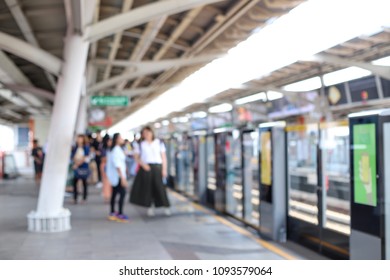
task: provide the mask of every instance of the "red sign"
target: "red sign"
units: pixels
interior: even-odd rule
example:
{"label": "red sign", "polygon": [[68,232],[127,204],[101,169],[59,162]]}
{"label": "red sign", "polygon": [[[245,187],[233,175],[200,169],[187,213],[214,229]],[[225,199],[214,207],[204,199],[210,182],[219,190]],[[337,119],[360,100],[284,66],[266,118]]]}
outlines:
{"label": "red sign", "polygon": [[90,121],[89,126],[105,127],[109,127],[111,126],[113,122],[112,123],[112,118],[110,117],[106,117],[105,119],[99,122],[95,122],[91,123]]}

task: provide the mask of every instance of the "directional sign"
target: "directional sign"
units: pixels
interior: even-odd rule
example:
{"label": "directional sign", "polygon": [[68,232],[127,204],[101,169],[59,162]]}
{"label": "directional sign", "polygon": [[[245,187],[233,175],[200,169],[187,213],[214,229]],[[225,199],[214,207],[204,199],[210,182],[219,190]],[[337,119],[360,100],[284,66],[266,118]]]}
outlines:
{"label": "directional sign", "polygon": [[91,105],[94,106],[120,106],[125,107],[123,106],[128,106],[129,101],[127,96],[92,96],[91,99]]}

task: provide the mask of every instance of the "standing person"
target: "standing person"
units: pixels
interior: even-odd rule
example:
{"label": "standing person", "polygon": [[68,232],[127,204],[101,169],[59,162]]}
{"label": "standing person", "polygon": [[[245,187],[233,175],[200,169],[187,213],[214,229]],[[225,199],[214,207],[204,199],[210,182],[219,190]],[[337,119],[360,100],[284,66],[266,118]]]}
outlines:
{"label": "standing person", "polygon": [[127,178],[130,179],[134,174],[131,173],[134,162],[133,152],[133,148],[129,140],[127,139],[125,139],[123,148],[126,156],[127,175]]}
{"label": "standing person", "polygon": [[102,175],[101,170],[100,168],[102,155],[101,155],[103,147],[103,139],[101,135],[101,131],[99,129],[96,134],[96,138],[92,140],[92,142],[91,146],[93,147],[95,154],[94,160],[95,160],[97,167],[97,172],[98,178],[96,186],[97,188],[101,188],[102,186]]}
{"label": "standing person", "polygon": [[141,139],[140,143],[134,145],[134,156],[136,161],[140,167],[138,172],[135,178],[130,199],[130,202],[140,206],[149,207],[147,214],[150,216],[154,216],[154,207],[165,207],[165,214],[171,216],[170,205],[163,181],[167,176],[167,170],[166,149],[164,143],[157,139],[155,137],[153,130],[148,125],[141,130]]}
{"label": "standing person", "polygon": [[103,146],[101,152],[101,161],[100,170],[102,178],[102,195],[105,203],[109,203],[110,202],[111,194],[112,193],[111,188],[112,188],[106,172],[107,168],[107,161],[109,152],[112,145],[112,140],[107,134],[103,139]]}
{"label": "standing person", "polygon": [[39,143],[37,139],[34,139],[33,142],[32,156],[34,160],[35,180],[37,185],[39,184],[42,176],[44,159],[44,153],[42,147],[39,146]]}
{"label": "standing person", "polygon": [[87,199],[87,179],[90,173],[89,168],[89,155],[90,149],[86,142],[86,137],[81,134],[77,136],[76,145],[73,147],[71,155],[72,163],[72,167],[74,171],[73,189],[74,191],[74,203],[77,204],[78,192],[78,183],[81,179],[83,186],[83,203],[85,203]]}
{"label": "standing person", "polygon": [[[113,137],[112,144],[110,151],[107,158],[107,175],[112,187],[111,204],[111,211],[109,216],[109,220],[114,220],[124,222],[128,222],[128,217],[123,214],[123,209],[124,199],[128,185],[126,175],[126,156],[122,148],[124,141],[120,134],[116,133]],[[119,212],[115,212],[115,202],[117,194],[119,194],[119,198],[118,207]]]}

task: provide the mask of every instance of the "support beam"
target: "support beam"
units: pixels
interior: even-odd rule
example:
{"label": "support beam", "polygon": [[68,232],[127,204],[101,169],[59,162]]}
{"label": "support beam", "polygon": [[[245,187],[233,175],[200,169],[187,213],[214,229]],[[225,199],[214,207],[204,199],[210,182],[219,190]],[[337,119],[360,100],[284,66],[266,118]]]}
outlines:
{"label": "support beam", "polygon": [[163,89],[167,89],[176,85],[178,84],[165,84],[157,87],[156,86],[146,87],[131,89],[118,90],[114,89],[105,91],[106,92],[108,92],[112,94],[117,94],[124,95],[130,97],[134,97],[149,93],[154,91]]}
{"label": "support beam", "polygon": [[374,74],[386,79],[390,80],[390,67],[377,65],[374,65],[370,63],[366,62],[358,61],[351,59],[347,59],[332,55],[323,54],[319,54],[314,56],[314,60],[320,62],[328,63],[345,67],[353,67],[353,66],[361,68],[370,71]]}
{"label": "support beam", "polygon": [[[88,56],[89,43],[85,41],[81,35],[68,31],[65,41],[64,62],[56,91],[54,106],[52,114],[48,140],[48,150],[45,160],[42,180],[37,207],[36,211],[30,212],[28,216],[28,230],[36,232],[58,232],[70,230],[70,211],[63,208],[66,177],[68,173],[69,153],[72,145],[77,115]],[[82,15],[88,23],[92,21],[92,15],[95,2],[92,0],[83,0],[85,7],[85,13]]]}
{"label": "support beam", "polygon": [[4,84],[4,88],[5,87],[13,91],[15,91],[19,93],[25,93],[34,95],[51,101],[54,101],[54,93],[43,89],[37,88],[33,86],[29,86],[18,84]]}
{"label": "support beam", "polygon": [[114,16],[105,20],[99,22],[89,27],[85,39],[92,42],[116,33],[148,22],[154,19],[175,14],[186,11],[199,6],[219,2],[222,0],[188,0],[184,1],[172,0],[166,0],[142,6],[126,13]]}
{"label": "support beam", "polygon": [[[0,82],[4,84],[18,84],[26,86],[32,86],[32,84],[28,78],[24,74],[14,63],[4,52],[0,51]],[[41,106],[43,105],[41,101],[35,97],[31,95],[24,92],[19,92],[20,96],[25,100],[32,106]]]}
{"label": "support beam", "polygon": [[[186,59],[177,59],[164,61],[148,62],[141,62],[137,63],[126,61],[121,61],[113,62],[114,65],[123,66],[128,65],[126,66],[136,65],[136,67],[138,63],[138,67],[137,71],[118,75],[108,80],[98,83],[94,85],[88,89],[88,93],[92,93],[98,91],[106,89],[117,84],[122,81],[130,80],[147,75],[157,73],[173,67],[182,67],[202,63],[208,62],[218,57],[217,55],[206,55],[208,56],[197,57]],[[100,60],[95,60],[95,63],[99,64],[104,63],[108,63],[108,61]]]}
{"label": "support beam", "polygon": [[59,75],[62,63],[61,60],[50,53],[34,46],[26,42],[0,31],[0,49],[4,50],[31,62],[49,72],[55,75]]}

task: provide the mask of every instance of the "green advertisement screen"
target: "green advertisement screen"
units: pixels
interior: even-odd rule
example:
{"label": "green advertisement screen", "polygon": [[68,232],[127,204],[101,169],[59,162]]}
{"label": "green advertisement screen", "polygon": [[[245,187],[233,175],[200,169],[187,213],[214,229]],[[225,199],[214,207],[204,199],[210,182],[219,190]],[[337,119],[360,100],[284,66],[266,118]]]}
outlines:
{"label": "green advertisement screen", "polygon": [[376,133],[375,124],[359,124],[353,126],[353,137],[354,181],[354,202],[360,204],[372,206],[377,206],[377,191],[376,168]]}

